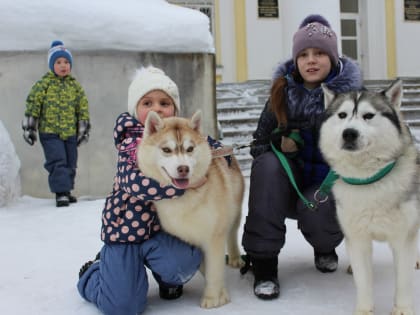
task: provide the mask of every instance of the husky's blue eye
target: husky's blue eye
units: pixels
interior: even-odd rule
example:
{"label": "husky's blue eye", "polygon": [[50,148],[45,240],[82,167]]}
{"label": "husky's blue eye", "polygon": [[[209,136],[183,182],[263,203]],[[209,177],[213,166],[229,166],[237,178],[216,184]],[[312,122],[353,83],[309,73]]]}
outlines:
{"label": "husky's blue eye", "polygon": [[162,150],[164,153],[171,153],[171,149],[167,147],[163,147]]}
{"label": "husky's blue eye", "polygon": [[338,117],[341,119],[345,119],[347,116],[348,115],[344,112],[340,112],[339,114],[338,112]]}
{"label": "husky's blue eye", "polygon": [[363,115],[363,119],[366,120],[370,120],[376,115],[372,113],[367,113]]}

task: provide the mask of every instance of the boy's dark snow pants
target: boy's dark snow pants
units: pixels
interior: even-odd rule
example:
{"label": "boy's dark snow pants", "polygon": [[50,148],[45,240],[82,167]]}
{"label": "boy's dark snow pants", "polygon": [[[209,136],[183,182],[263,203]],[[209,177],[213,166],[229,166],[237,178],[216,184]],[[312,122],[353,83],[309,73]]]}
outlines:
{"label": "boy's dark snow pants", "polygon": [[69,192],[74,188],[74,184],[76,173],[78,152],[77,151],[77,140],[76,136],[72,136],[65,140],[60,139],[58,135],[54,134],[40,133],[40,142],[43,147],[45,158],[44,168],[49,172],[48,180],[50,191],[54,193],[61,192]]}

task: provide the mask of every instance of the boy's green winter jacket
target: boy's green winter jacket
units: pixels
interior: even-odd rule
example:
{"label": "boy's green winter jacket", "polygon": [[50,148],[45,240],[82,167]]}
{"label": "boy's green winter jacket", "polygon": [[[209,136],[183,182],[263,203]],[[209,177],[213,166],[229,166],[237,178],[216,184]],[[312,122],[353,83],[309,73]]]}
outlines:
{"label": "boy's green winter jacket", "polygon": [[33,86],[27,98],[25,116],[32,116],[39,119],[38,127],[40,133],[49,133],[58,134],[61,139],[65,140],[69,137],[77,134],[77,122],[81,120],[89,121],[88,101],[84,91],[79,82],[73,77],[70,74],[63,78],[56,76],[51,70],[38,81]]}

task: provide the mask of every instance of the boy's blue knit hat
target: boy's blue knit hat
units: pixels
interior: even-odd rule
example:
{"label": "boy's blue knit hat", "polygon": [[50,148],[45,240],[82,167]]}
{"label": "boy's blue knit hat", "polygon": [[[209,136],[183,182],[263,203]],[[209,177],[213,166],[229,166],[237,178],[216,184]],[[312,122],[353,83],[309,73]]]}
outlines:
{"label": "boy's blue knit hat", "polygon": [[62,57],[66,58],[69,62],[70,63],[70,67],[72,67],[72,55],[70,51],[66,48],[64,46],[63,42],[59,40],[56,40],[51,43],[51,46],[48,52],[48,63],[50,70],[54,72],[54,64],[57,59],[61,57]]}

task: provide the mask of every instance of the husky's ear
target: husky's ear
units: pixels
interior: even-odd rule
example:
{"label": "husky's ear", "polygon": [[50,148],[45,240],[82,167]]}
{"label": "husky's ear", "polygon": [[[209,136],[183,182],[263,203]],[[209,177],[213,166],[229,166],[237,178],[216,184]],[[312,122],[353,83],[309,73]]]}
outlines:
{"label": "husky's ear", "polygon": [[401,106],[402,95],[403,91],[402,82],[399,78],[398,80],[394,81],[387,89],[382,92],[385,96],[390,102],[390,103],[393,107],[398,108]]}
{"label": "husky's ear", "polygon": [[199,110],[197,110],[193,115],[191,119],[190,124],[191,128],[201,133],[202,117],[201,111]]}
{"label": "husky's ear", "polygon": [[336,96],[335,93],[328,88],[325,83],[322,83],[321,85],[324,95],[324,107],[326,108],[331,104],[335,97]]}
{"label": "husky's ear", "polygon": [[143,134],[144,138],[145,137],[154,133],[158,131],[163,128],[164,124],[162,120],[159,115],[155,112],[154,111],[150,111],[147,115],[147,117],[145,122],[145,126]]}

